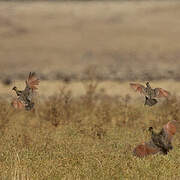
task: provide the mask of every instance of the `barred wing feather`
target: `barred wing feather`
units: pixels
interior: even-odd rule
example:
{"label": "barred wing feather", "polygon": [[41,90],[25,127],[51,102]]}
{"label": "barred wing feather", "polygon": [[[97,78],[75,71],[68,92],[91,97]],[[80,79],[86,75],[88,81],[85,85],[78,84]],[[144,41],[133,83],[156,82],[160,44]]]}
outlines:
{"label": "barred wing feather", "polygon": [[23,109],[25,106],[25,104],[21,101],[17,99],[14,99],[11,104],[12,104],[12,106],[16,109]]}
{"label": "barred wing feather", "polygon": [[152,144],[152,141],[151,141],[147,143],[145,142],[137,146],[136,147],[133,152],[135,156],[139,157],[142,158],[140,157],[145,157],[152,154],[156,154],[156,153],[160,152],[160,149],[156,147],[156,146]]}
{"label": "barred wing feather", "polygon": [[155,93],[155,97],[159,98],[163,97],[167,97],[171,94],[169,92],[161,88],[156,88],[154,89]]}
{"label": "barred wing feather", "polygon": [[142,85],[137,83],[130,83],[130,85],[135,91],[145,95],[148,94],[146,92],[146,88]]}
{"label": "barred wing feather", "polygon": [[28,79],[26,81],[26,90],[27,88],[27,87],[33,90],[39,89],[37,87],[38,84],[39,86],[39,82],[40,82],[38,78],[36,76],[35,72],[31,73],[30,71]]}
{"label": "barred wing feather", "polygon": [[177,126],[177,121],[173,120],[171,121],[169,121],[165,126],[164,124],[163,128],[166,134],[169,141],[172,141],[172,139],[176,132]]}

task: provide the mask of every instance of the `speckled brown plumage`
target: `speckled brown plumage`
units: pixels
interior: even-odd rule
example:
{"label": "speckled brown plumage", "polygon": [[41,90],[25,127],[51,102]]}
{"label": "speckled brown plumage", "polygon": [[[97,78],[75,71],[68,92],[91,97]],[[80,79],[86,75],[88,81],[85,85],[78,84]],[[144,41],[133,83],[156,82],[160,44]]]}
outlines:
{"label": "speckled brown plumage", "polygon": [[149,142],[145,142],[137,146],[136,147],[133,152],[135,156],[140,157],[144,157],[153,154],[160,153],[165,155],[166,154],[171,150],[173,149],[172,142],[172,137],[175,135],[176,131],[177,121],[173,120],[174,121],[170,121],[165,125],[163,127],[159,133],[155,133],[152,127],[149,128],[149,130],[151,133],[151,138]]}
{"label": "speckled brown plumage", "polygon": [[158,88],[152,89],[149,82],[147,82],[146,85],[146,87],[140,84],[136,83],[130,83],[130,85],[136,92],[140,92],[139,93],[144,95],[145,97],[145,103],[144,105],[152,106],[156,104],[157,104],[158,100],[154,98],[156,98],[166,97],[170,96],[170,93],[167,91],[161,88]]}
{"label": "speckled brown plumage", "polygon": [[25,80],[26,86],[24,90],[18,90],[16,86],[14,86],[12,90],[14,90],[16,92],[17,98],[12,101],[12,103],[13,107],[17,109],[21,109],[26,108],[24,109],[29,110],[33,109],[34,105],[34,102],[32,102],[32,98],[34,93],[34,91],[38,89],[37,87],[39,84],[39,79],[37,78],[35,73],[34,72],[32,73],[30,72],[28,77],[26,81]]}

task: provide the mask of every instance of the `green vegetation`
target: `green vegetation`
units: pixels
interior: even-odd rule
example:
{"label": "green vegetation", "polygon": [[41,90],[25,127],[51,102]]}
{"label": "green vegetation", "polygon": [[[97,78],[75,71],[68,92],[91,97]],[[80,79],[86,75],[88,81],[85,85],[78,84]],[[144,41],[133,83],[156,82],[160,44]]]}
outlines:
{"label": "green vegetation", "polygon": [[151,126],[158,130],[168,121],[174,119],[178,120],[180,113],[179,109],[180,101],[174,97],[171,99],[151,108],[143,106],[142,104],[129,104],[130,96],[118,98],[108,96],[103,90],[97,91],[98,84],[92,81],[83,83],[86,90],[86,94],[77,98],[73,98],[70,91],[63,87],[59,93],[45,101],[41,102],[37,102],[35,112],[27,112],[14,110],[7,102],[1,101],[0,117],[0,147],[1,151],[0,156],[0,179],[47,179],[51,180],[60,179],[152,179],[178,179],[180,176],[180,169],[179,165],[180,161],[179,138],[179,133],[176,134],[173,143],[174,149],[166,156],[156,155],[141,159],[133,156],[132,151],[137,144],[149,139],[148,127]]}

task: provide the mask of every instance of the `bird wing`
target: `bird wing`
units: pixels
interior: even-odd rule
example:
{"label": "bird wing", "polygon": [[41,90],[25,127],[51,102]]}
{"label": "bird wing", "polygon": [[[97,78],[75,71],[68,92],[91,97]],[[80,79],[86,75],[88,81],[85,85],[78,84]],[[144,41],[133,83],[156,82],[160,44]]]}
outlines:
{"label": "bird wing", "polygon": [[172,139],[176,132],[177,126],[177,121],[173,120],[171,121],[168,122],[168,123],[163,126],[163,129],[165,133],[168,140],[171,141],[172,141]]}
{"label": "bird wing", "polygon": [[21,101],[18,99],[14,99],[11,104],[12,104],[12,106],[16,109],[23,109],[25,106],[25,104]]}
{"label": "bird wing", "polygon": [[141,157],[145,157],[149,155],[155,154],[160,152],[160,148],[157,147],[157,145],[156,147],[152,141],[148,141],[150,142],[145,142],[136,146],[133,152],[135,156],[143,158]]}
{"label": "bird wing", "polygon": [[40,82],[38,78],[36,77],[36,73],[35,72],[31,73],[30,71],[27,81],[26,79],[26,89],[25,90],[30,88],[31,89],[34,91],[34,90],[38,89],[37,86],[38,84],[39,86],[39,82]]}
{"label": "bird wing", "polygon": [[143,85],[136,83],[130,83],[130,85],[136,92],[140,92],[142,94],[146,95],[147,94],[145,90],[146,89]]}
{"label": "bird wing", "polygon": [[139,157],[143,157],[147,156],[151,154],[155,154],[159,152],[162,152],[163,154],[163,148],[167,153],[171,148],[172,150],[172,146],[171,144],[172,138],[175,134],[176,133],[177,121],[173,120],[164,125],[162,129],[165,134],[165,138],[164,135],[159,138],[162,138],[158,140],[162,141],[159,143],[163,145],[163,147],[157,147],[159,146],[154,144],[156,143],[151,139],[149,142],[141,143],[140,145],[136,146],[133,152],[135,156]]}
{"label": "bird wing", "polygon": [[155,97],[159,98],[163,97],[167,97],[170,96],[170,93],[167,91],[161,88],[156,88],[154,89],[155,95]]}

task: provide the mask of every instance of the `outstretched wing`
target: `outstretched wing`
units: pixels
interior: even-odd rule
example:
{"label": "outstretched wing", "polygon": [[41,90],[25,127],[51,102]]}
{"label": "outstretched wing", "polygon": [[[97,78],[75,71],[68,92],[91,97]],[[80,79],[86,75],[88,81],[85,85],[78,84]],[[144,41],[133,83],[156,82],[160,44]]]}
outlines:
{"label": "outstretched wing", "polygon": [[35,72],[31,73],[30,71],[28,79],[26,81],[26,90],[28,88],[32,89],[33,92],[35,90],[39,88],[36,87],[38,86],[40,81],[39,80],[36,76]]}
{"label": "outstretched wing", "polygon": [[169,121],[165,126],[164,124],[163,129],[166,135],[167,139],[171,142],[174,135],[175,135],[177,126],[177,121],[173,120],[171,121]]}
{"label": "outstretched wing", "polygon": [[15,109],[23,109],[25,106],[25,104],[21,101],[18,99],[14,99],[11,104]]}
{"label": "outstretched wing", "polygon": [[151,141],[147,143],[143,143],[137,146],[136,147],[133,152],[135,156],[140,157],[140,158],[145,157],[149,155],[155,154],[160,152],[160,149],[154,145],[152,141]]}
{"label": "outstretched wing", "polygon": [[[136,147],[133,152],[135,156],[140,157],[144,157],[153,154],[159,153],[167,154],[170,149],[171,151],[172,147],[171,142],[173,137],[175,134],[176,133],[177,121],[174,120],[170,121],[165,125],[163,126],[162,131],[158,134],[160,135],[159,138],[160,138],[158,143],[157,145],[153,140],[153,139],[147,143],[143,143],[137,146]],[[159,146],[159,143],[160,141],[160,144],[163,146]]]}
{"label": "outstretched wing", "polygon": [[155,93],[155,97],[159,98],[163,97],[167,97],[170,96],[170,93],[167,91],[161,88],[156,88],[154,89]]}
{"label": "outstretched wing", "polygon": [[135,91],[140,93],[146,95],[145,87],[143,85],[136,83],[130,83],[130,85]]}

